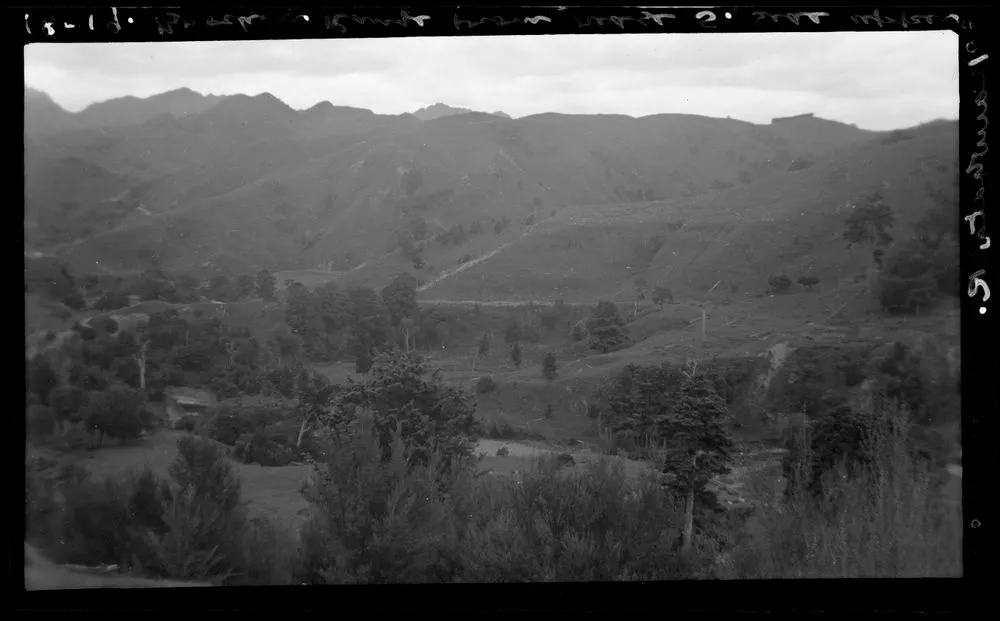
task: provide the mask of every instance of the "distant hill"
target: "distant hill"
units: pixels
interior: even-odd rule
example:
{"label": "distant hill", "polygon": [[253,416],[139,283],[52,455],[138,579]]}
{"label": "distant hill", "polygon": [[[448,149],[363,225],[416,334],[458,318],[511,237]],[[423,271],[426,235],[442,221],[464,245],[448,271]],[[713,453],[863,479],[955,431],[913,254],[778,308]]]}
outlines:
{"label": "distant hill", "polygon": [[[895,204],[917,213],[926,202],[917,188],[908,193],[902,188],[940,173],[954,149],[955,122],[908,129],[909,139],[882,146],[887,135],[811,116],[763,125],[690,115],[664,114],[650,116],[541,114],[517,119],[463,110],[422,121],[419,114],[385,115],[325,102],[299,112],[267,93],[226,97],[201,112],[163,112],[140,123],[71,131],[26,141],[26,197],[33,224],[25,231],[31,245],[64,258],[80,270],[143,270],[149,250],[169,270],[350,269],[366,264],[351,274],[377,286],[403,269],[428,282],[467,255],[481,256],[509,244],[537,243],[541,234],[565,236],[568,246],[550,257],[524,245],[520,266],[503,273],[514,284],[496,285],[494,292],[520,288],[537,296],[553,287],[576,287],[582,297],[599,291],[566,278],[591,279],[605,288],[623,286],[623,275],[594,267],[598,279],[582,268],[603,255],[580,256],[575,277],[559,273],[557,267],[604,231],[621,240],[612,262],[626,264],[625,251],[641,236],[666,227],[669,237],[694,248],[726,230],[738,231],[750,226],[740,212],[757,210],[763,218],[791,218],[794,212],[825,214],[802,225],[815,232],[831,224],[830,210],[886,177],[898,193]],[[661,250],[647,267],[650,277],[696,288],[717,269],[710,255],[761,271],[782,266],[774,253],[797,257],[806,234],[790,232],[747,247],[742,235],[725,242],[740,250],[701,256],[694,272],[683,269]],[[468,230],[478,221],[483,231],[454,246],[418,238],[427,267],[416,271],[395,249],[394,239],[418,219],[430,237],[457,224]],[[510,249],[431,290],[440,296],[469,294],[466,278],[486,279],[510,259]],[[627,210],[653,210],[652,221],[622,228],[602,205]],[[532,220],[547,222],[522,241],[517,239]],[[536,272],[544,264],[556,281],[539,281]],[[503,232],[493,231],[498,219],[510,220]],[[673,231],[674,219],[687,222]]]}
{"label": "distant hill", "polygon": [[50,96],[43,92],[24,86],[24,119],[25,135],[50,135],[80,127],[79,120],[71,113],[67,111],[53,101]]}
{"label": "distant hill", "polygon": [[[412,114],[419,119],[425,121],[429,121],[445,117],[472,113],[476,112],[465,108],[453,107],[440,103],[436,103],[430,106],[422,108]],[[499,111],[491,113],[492,115],[510,119],[509,115]]]}
{"label": "distant hill", "polygon": [[129,96],[92,104],[76,115],[81,127],[96,128],[118,125],[125,125],[142,123],[164,114],[179,116],[204,112],[226,98],[224,96],[204,95],[187,88],[182,88],[145,98],[138,98]]}

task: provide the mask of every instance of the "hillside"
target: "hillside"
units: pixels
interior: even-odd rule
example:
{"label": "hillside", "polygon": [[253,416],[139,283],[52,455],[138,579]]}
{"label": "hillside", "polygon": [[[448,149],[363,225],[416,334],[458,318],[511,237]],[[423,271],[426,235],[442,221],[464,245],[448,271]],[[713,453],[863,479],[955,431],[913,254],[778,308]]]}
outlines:
{"label": "hillside", "polygon": [[[712,190],[670,200],[572,206],[542,219],[536,228],[485,241],[476,237],[460,248],[429,251],[424,258],[430,264],[450,267],[465,252],[479,257],[501,241],[507,243],[496,255],[442,280],[422,293],[428,299],[486,300],[589,301],[604,297],[631,302],[636,278],[644,278],[650,286],[663,285],[688,297],[700,297],[715,285],[727,291],[734,287],[760,294],[765,289],[768,274],[812,275],[824,282],[837,282],[863,271],[867,260],[862,250],[848,251],[841,237],[845,205],[880,187],[888,203],[894,207],[898,237],[908,237],[915,222],[932,206],[924,186],[947,187],[951,171],[957,147],[955,125],[932,125],[913,130],[915,139],[884,145],[878,139],[829,153],[822,162],[800,171],[776,174],[767,180],[735,188]],[[346,277],[352,282],[381,281],[408,267],[401,256],[393,255],[372,262]],[[659,235],[664,243],[653,255],[645,255],[643,245]],[[431,280],[420,271],[418,277]]]}
{"label": "hillside", "polygon": [[[781,203],[801,191],[803,175],[839,175],[836,162],[852,162],[877,143],[881,135],[823,119],[805,118],[762,125],[687,115],[623,116],[542,114],[515,120],[485,113],[456,113],[424,121],[415,115],[388,116],[325,103],[297,112],[271,95],[227,97],[203,111],[180,112],[184,107],[160,105],[157,115],[132,125],[70,131],[26,142],[26,202],[33,217],[28,236],[29,247],[62,256],[80,270],[138,271],[145,266],[135,252],[151,249],[167,269],[184,270],[226,265],[230,269],[350,269],[391,252],[396,233],[415,218],[423,219],[430,235],[459,224],[469,228],[478,219],[488,231],[455,248],[428,243],[423,258],[435,268],[417,276],[428,282],[466,255],[483,255],[511,242],[525,217],[540,221],[571,207],[591,205],[675,205],[678,210],[707,210],[704,222],[686,230],[682,236],[710,224],[710,214],[722,215],[712,201],[742,202],[744,198]],[[830,201],[840,205],[849,193],[832,181]],[[497,218],[507,218],[512,224],[499,236],[490,229]],[[913,142],[902,142],[902,162],[914,162]],[[787,170],[794,161],[812,161],[813,167],[795,174]],[[385,266],[393,273],[408,265],[398,255]],[[186,94],[176,94],[159,102],[185,101]],[[65,209],[80,215],[73,220],[60,217]],[[58,176],[57,185],[43,182]]]}
{"label": "hillside", "polygon": [[24,86],[24,121],[25,135],[34,137],[51,135],[67,131],[79,127],[79,121],[73,114],[67,111],[53,101],[46,93]]}

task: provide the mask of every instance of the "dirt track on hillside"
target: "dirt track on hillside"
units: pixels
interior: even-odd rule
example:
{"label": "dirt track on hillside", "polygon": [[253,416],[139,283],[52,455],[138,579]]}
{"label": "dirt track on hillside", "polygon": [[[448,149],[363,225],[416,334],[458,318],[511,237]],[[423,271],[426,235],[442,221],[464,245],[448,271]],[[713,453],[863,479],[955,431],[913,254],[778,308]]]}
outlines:
{"label": "dirt track on hillside", "polygon": [[533,232],[537,226],[549,220],[548,217],[533,224],[516,238],[498,247],[482,256],[472,260],[457,267],[447,270],[432,280],[417,288],[418,293],[428,290],[448,278],[455,275],[463,272],[491,258],[516,243],[520,241]]}

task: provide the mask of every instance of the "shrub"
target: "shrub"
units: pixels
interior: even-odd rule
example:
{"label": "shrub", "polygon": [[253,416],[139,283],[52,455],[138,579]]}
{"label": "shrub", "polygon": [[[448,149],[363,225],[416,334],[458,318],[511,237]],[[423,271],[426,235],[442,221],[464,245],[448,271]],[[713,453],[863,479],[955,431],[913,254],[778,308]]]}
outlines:
{"label": "shrub", "polygon": [[820,282],[818,278],[814,277],[800,277],[796,282],[801,285],[806,289],[810,289],[814,286]]}
{"label": "shrub", "polygon": [[792,280],[786,275],[783,274],[779,275],[769,275],[768,280],[768,293],[775,294],[784,293],[790,289],[792,285]]}
{"label": "shrub", "polygon": [[495,391],[497,387],[495,380],[490,376],[481,376],[476,383],[476,394],[486,394]]}
{"label": "shrub", "polygon": [[848,478],[826,476],[821,495],[808,493],[808,482],[804,479],[785,503],[765,502],[758,507],[759,534],[742,544],[734,551],[735,570],[724,578],[854,578],[953,577],[961,575],[962,521],[958,490],[950,491],[926,464],[913,453],[906,425],[891,424],[905,419],[898,410],[869,402],[857,413],[864,422],[861,427],[861,447],[869,459]]}
{"label": "shrub", "polygon": [[413,465],[408,459],[412,454],[397,430],[391,434],[388,446],[380,442],[381,433],[373,426],[351,432],[343,438],[328,462],[322,466],[320,474],[304,487],[303,493],[313,506],[315,514],[302,529],[304,581],[314,584],[329,583],[367,583],[372,584],[449,581],[451,573],[448,560],[448,516],[437,481],[441,478],[440,459],[432,455],[423,465]]}
{"label": "shrub", "polygon": [[542,374],[545,379],[549,380],[553,380],[557,377],[556,364],[556,359],[554,354],[550,352],[545,355],[542,362]]}

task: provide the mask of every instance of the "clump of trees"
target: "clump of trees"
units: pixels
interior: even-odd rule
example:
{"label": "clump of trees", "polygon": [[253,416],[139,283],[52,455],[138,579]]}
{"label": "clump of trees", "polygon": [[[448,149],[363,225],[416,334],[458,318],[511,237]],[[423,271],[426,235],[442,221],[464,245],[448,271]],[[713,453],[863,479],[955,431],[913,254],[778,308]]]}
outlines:
{"label": "clump of trees", "polygon": [[809,277],[804,276],[799,278],[796,282],[808,290],[811,290],[814,285],[819,284],[820,280],[818,278],[809,276]]}
{"label": "clump of trees", "polygon": [[711,378],[692,363],[685,370],[664,366],[630,364],[599,388],[597,402],[603,425],[617,438],[625,440],[633,450],[645,448],[645,457],[657,459],[666,477],[665,484],[685,503],[682,548],[689,549],[691,544],[696,500],[708,504],[709,511],[717,509],[715,498],[706,488],[713,476],[728,473],[733,443],[726,429],[727,406],[724,399],[717,391]]}
{"label": "clump of trees", "polygon": [[[890,577],[929,572],[947,576],[961,571],[961,515],[938,501],[940,486],[921,469],[921,452],[907,449],[906,427],[877,409],[832,412],[829,422],[814,426],[815,451],[799,453],[790,472],[797,490],[807,491],[815,471],[822,479],[822,495],[795,492],[780,501],[780,512],[765,505],[754,510],[761,527],[745,535],[748,510],[723,510],[710,490],[709,480],[727,471],[732,451],[725,425],[725,403],[711,375],[692,364],[685,368],[629,365],[598,391],[599,425],[620,436],[631,434],[660,472],[638,478],[627,475],[619,462],[589,459],[582,477],[563,477],[564,456],[541,459],[512,479],[483,476],[468,451],[478,432],[472,400],[464,391],[446,385],[413,354],[396,350],[379,353],[366,380],[335,387],[307,373],[293,378],[300,404],[262,413],[249,408],[233,411],[241,420],[259,418],[268,439],[300,437],[317,462],[301,490],[311,508],[299,535],[251,514],[226,449],[196,436],[181,440],[167,480],[147,471],[95,481],[79,467],[61,470],[42,458],[26,461],[26,539],[54,560],[88,565],[118,563],[124,572],[152,577],[208,581],[221,585],[433,582],[651,580],[657,579],[875,575]],[[886,357],[886,371],[901,381],[912,368],[912,354],[901,350]],[[860,456],[845,479],[826,485],[842,462],[840,450]],[[212,429],[231,438],[248,432],[220,423]],[[884,419],[883,434],[869,432],[864,421]],[[246,444],[255,460],[259,443]],[[850,505],[851,516],[835,508]],[[720,562],[723,552],[736,562]]]}
{"label": "clump of trees", "polygon": [[437,450],[447,462],[471,454],[471,442],[478,428],[474,418],[475,401],[459,389],[444,384],[439,370],[430,370],[419,355],[394,349],[380,352],[374,357],[369,377],[360,382],[349,379],[342,389],[331,396],[329,413],[323,415],[323,422],[337,437],[345,437],[365,416],[385,449],[384,458],[388,459],[393,432],[397,430],[412,449],[411,458],[426,463]]}
{"label": "clump of trees", "polygon": [[590,338],[589,343],[590,348],[601,353],[606,353],[620,349],[628,345],[630,341],[624,321],[620,315],[617,308],[611,301],[600,301],[594,309],[587,323],[587,330]]}
{"label": "clump of trees", "polygon": [[959,295],[959,250],[957,236],[957,192],[951,193],[929,191],[935,206],[917,222],[915,235],[894,245],[885,258],[885,268],[880,274],[876,290],[879,302],[884,310],[890,313],[919,313],[921,309],[928,309],[943,298]]}
{"label": "clump of trees", "polygon": [[[287,322],[293,334],[301,339],[306,357],[316,360],[326,361],[343,354],[353,356],[358,365],[359,372],[364,372],[366,360],[370,360],[375,348],[391,341],[393,333],[402,329],[403,321],[412,311],[407,300],[415,298],[415,278],[408,276],[393,281],[384,291],[385,298],[369,287],[351,286],[341,290],[335,283],[327,283],[311,291],[299,282],[289,282],[286,289],[285,313]],[[391,302],[393,311],[387,306],[386,299]]]}
{"label": "clump of trees", "polygon": [[767,292],[770,294],[777,294],[784,293],[790,290],[792,283],[791,279],[786,274],[774,275],[773,274],[768,276],[768,288]]}

